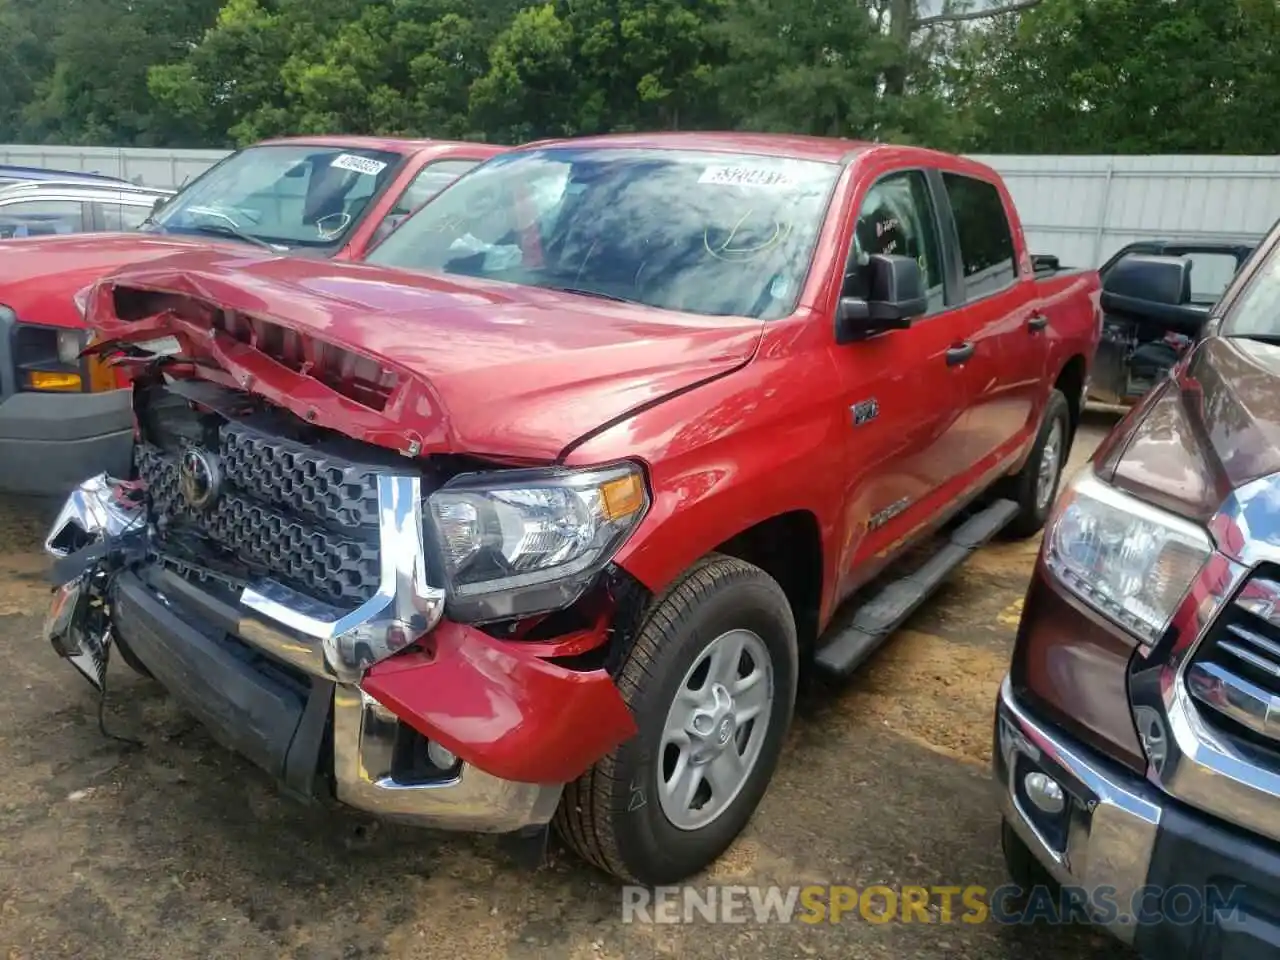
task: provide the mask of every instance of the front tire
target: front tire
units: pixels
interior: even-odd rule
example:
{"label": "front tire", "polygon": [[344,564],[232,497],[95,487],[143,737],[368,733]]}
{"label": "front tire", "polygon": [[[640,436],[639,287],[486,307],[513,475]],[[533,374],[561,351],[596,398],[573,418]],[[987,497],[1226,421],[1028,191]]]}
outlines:
{"label": "front tire", "polygon": [[618,688],[636,720],[639,734],[613,750],[566,789],[554,822],[562,838],[583,858],[624,881],[652,885],[676,883],[706,868],[724,852],[750,821],[772,777],[794,712],[798,669],[796,626],[790,606],[779,584],[756,566],[726,556],[712,555],[697,564],[652,605],[617,678]]}

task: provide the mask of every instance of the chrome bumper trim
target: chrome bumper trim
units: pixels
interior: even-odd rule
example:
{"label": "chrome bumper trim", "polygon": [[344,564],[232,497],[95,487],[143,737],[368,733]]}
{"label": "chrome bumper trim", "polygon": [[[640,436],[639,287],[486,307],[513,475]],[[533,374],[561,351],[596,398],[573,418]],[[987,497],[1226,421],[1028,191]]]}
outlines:
{"label": "chrome bumper trim", "polygon": [[[237,633],[246,642],[308,674],[334,680],[334,764],[337,798],[352,807],[423,826],[498,833],[547,824],[554,813],[564,786],[519,783],[502,780],[464,763],[449,779],[423,784],[401,784],[390,776],[392,748],[400,720],[358,687],[367,668],[390,656],[435,627],[443,615],[445,592],[427,583],[422,527],[421,481],[415,476],[383,475],[378,482],[380,541],[382,566],[379,591],[354,611],[344,612],[315,601],[271,580],[256,582],[242,592]],[[142,521],[142,510],[122,507],[113,495],[117,482],[104,474],[88,479],[68,497],[45,541],[46,551],[55,557],[67,556],[56,542],[73,525],[95,539],[121,534]]]}
{"label": "chrome bumper trim", "polygon": [[357,683],[369,666],[389,657],[434,627],[444,614],[445,592],[428,584],[422,533],[422,502],[420,478],[412,476],[381,475],[378,479],[379,527],[381,574],[378,593],[352,612],[342,614],[269,580],[245,588],[239,601],[246,608],[299,634],[303,639],[302,649],[294,642],[276,640],[279,634],[261,631],[245,639],[260,641],[268,651],[289,653],[288,660],[314,673],[321,664],[337,681]]}
{"label": "chrome bumper trim", "polygon": [[407,785],[396,782],[389,774],[396,730],[401,721],[376,700],[355,687],[340,685],[334,695],[334,765],[338,799],[351,807],[425,827],[487,833],[504,833],[547,824],[555,813],[564,786],[560,784],[538,785],[501,780],[463,763],[454,774],[437,782]]}
{"label": "chrome bumper trim", "polygon": [[70,493],[52,524],[44,543],[45,552],[56,559],[66,558],[70,551],[57,542],[69,528],[75,528],[95,540],[107,536],[118,536],[143,523],[142,509],[120,504],[113,495],[117,481],[103,472],[86,480]]}
{"label": "chrome bumper trim", "polygon": [[[1000,689],[997,712],[996,776],[1000,784],[1002,815],[1032,853],[1059,883],[1085,888],[1089,891],[1106,890],[1120,906],[1130,903],[1146,882],[1163,808],[1128,788],[1102,764],[1093,761],[1057,733],[1034,719],[1014,701],[1010,682],[1007,676]],[[1056,851],[1035,827],[1018,799],[1014,774],[1020,754],[1034,762],[1039,769],[1056,779],[1075,801],[1065,851]],[[1136,927],[1130,918],[1120,916],[1107,924],[1109,930],[1126,943],[1133,943]]]}

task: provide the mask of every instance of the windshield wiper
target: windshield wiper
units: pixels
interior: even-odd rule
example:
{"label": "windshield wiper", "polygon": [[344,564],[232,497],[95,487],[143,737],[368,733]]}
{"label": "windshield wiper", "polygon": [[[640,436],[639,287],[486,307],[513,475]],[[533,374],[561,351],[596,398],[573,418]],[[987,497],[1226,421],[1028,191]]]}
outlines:
{"label": "windshield wiper", "polygon": [[627,298],[594,290],[569,286],[544,286],[544,289],[548,289],[558,292],[591,297],[621,303],[637,305],[643,305],[642,301]]}
{"label": "windshield wiper", "polygon": [[285,252],[285,248],[275,245],[245,232],[229,223],[218,222],[210,223],[193,224],[189,228],[192,232],[231,237],[238,239],[274,253]]}

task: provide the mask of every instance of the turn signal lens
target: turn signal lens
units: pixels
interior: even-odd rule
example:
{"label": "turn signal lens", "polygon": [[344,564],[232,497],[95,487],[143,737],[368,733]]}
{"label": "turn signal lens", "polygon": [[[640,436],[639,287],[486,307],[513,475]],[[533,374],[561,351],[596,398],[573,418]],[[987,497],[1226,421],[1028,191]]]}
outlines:
{"label": "turn signal lens", "polygon": [[54,372],[31,371],[27,375],[27,385],[34,390],[67,392],[68,391],[80,391],[82,387],[82,378],[77,374]]}
{"label": "turn signal lens", "polygon": [[611,520],[617,520],[631,515],[643,509],[646,505],[646,495],[643,483],[638,474],[630,474],[624,477],[602,484],[600,489],[605,515]]}

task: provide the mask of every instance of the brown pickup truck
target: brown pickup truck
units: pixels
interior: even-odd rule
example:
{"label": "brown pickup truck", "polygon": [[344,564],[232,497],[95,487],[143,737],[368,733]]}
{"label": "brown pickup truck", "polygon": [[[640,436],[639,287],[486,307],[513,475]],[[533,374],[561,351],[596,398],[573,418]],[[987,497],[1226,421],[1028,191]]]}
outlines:
{"label": "brown pickup truck", "polygon": [[[1010,671],[998,699],[993,762],[1002,800],[1006,860],[1015,879],[1029,890],[1067,890],[1089,915],[1146,955],[1165,959],[1280,956],[1280,508],[1280,229],[1278,225],[1221,297],[1196,343],[1114,430],[1061,495],[1051,516],[1025,604]],[[1104,282],[1103,304],[1115,291],[1156,304],[1177,304],[1190,266],[1183,259],[1135,254],[1115,266]]]}

